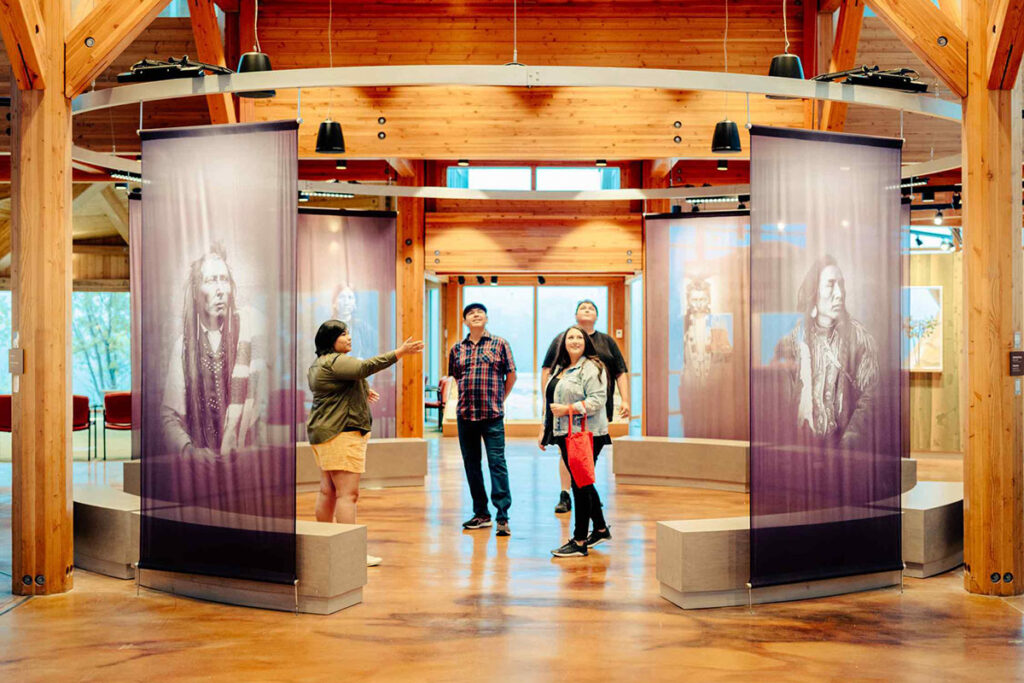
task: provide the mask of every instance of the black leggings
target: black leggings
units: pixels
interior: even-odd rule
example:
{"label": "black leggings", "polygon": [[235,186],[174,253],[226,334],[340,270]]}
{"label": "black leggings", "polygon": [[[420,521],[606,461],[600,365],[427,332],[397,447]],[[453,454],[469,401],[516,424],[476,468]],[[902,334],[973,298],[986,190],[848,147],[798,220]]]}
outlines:
{"label": "black leggings", "polygon": [[[586,540],[588,536],[588,528],[592,520],[594,530],[605,529],[606,525],[599,496],[593,484],[582,487],[578,487],[569,468],[567,452],[565,444],[565,436],[557,439],[563,463],[571,474],[575,526],[573,536],[575,540],[581,542]],[[604,443],[594,443],[594,460],[596,465],[597,458],[603,447]]]}

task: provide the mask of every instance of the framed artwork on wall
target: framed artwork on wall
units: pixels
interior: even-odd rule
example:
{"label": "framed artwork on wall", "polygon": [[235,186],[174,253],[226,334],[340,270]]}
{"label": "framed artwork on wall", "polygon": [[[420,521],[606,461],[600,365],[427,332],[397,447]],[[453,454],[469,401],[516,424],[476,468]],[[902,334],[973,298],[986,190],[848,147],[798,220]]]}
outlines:
{"label": "framed artwork on wall", "polygon": [[908,286],[903,288],[903,355],[904,368],[913,373],[939,373],[943,371],[943,341],[942,286]]}

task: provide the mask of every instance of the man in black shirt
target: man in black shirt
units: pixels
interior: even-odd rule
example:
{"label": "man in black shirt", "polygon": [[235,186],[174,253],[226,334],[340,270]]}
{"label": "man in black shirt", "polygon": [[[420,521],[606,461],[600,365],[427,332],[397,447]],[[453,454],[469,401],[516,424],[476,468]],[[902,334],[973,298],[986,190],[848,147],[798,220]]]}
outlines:
{"label": "man in black shirt", "polygon": [[[600,359],[607,369],[607,398],[606,409],[609,422],[613,420],[615,386],[619,389],[620,399],[619,416],[628,419],[630,414],[630,401],[628,367],[614,338],[595,329],[598,312],[596,304],[590,300],[583,300],[578,303],[576,311],[576,323],[589,334]],[[542,364],[541,381],[541,391],[545,392],[564,333],[559,333],[551,342]],[[556,514],[571,511],[571,499],[569,493],[571,482],[570,476],[565,466],[560,460],[561,491],[559,501],[555,508]]]}

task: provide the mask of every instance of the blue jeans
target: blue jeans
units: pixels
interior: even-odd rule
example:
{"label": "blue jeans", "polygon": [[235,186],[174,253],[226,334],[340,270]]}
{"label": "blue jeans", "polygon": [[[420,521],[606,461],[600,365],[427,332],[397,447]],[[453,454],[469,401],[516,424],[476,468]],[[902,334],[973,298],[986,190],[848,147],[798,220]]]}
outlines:
{"label": "blue jeans", "polygon": [[496,521],[501,522],[507,521],[511,498],[508,473],[505,457],[505,437],[503,416],[486,420],[473,421],[457,419],[460,446],[467,478],[473,502],[474,516],[489,518],[488,500],[481,467],[482,460],[481,439],[486,450],[491,482],[491,501],[496,509]]}

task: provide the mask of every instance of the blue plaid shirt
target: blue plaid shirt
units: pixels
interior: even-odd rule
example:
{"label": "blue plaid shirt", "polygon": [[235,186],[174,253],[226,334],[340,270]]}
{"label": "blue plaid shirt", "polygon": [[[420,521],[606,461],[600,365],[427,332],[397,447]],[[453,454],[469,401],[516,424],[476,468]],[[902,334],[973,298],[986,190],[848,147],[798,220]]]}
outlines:
{"label": "blue plaid shirt", "polygon": [[478,421],[502,417],[504,413],[504,387],[506,376],[516,371],[511,348],[507,341],[485,331],[478,343],[471,342],[469,335],[451,348],[449,355],[448,373],[458,381],[458,417],[463,420]]}

